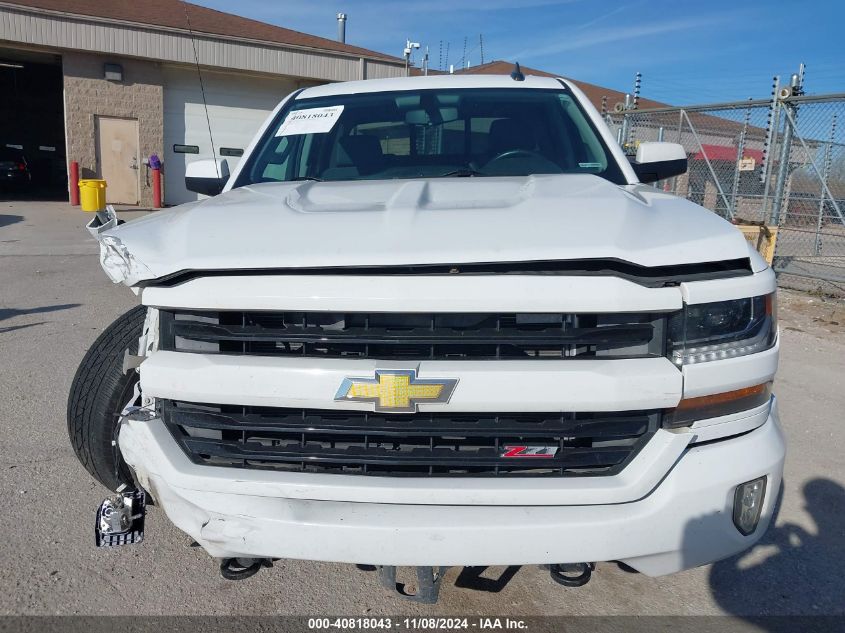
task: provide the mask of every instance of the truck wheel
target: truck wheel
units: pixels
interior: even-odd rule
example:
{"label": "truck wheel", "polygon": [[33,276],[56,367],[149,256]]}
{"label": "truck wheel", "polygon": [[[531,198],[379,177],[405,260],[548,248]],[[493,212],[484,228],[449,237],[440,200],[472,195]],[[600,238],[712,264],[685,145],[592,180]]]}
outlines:
{"label": "truck wheel", "polygon": [[135,370],[124,374],[122,368],[125,350],[137,354],[139,338],[142,334],[146,313],[146,306],[137,306],[121,316],[103,331],[86,353],[74,377],[68,399],[67,416],[68,430],[71,443],[80,462],[95,479],[111,490],[115,490],[122,484],[132,484],[132,477],[117,448],[112,442],[116,439],[116,431],[119,414],[131,399],[139,376]]}

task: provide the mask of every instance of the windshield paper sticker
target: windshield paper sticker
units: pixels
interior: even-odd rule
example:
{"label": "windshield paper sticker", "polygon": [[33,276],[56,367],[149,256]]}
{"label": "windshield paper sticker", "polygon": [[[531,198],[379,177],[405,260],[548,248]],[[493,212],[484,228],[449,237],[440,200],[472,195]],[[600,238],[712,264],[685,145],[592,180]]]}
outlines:
{"label": "windshield paper sticker", "polygon": [[288,114],[276,134],[277,137],[307,134],[327,133],[335,126],[344,109],[343,105],[329,107],[313,108],[293,111]]}

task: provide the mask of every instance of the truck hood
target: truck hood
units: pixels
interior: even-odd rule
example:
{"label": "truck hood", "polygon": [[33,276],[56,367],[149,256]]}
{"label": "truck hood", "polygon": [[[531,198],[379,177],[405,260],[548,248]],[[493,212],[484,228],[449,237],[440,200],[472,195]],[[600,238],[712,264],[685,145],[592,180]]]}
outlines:
{"label": "truck hood", "polygon": [[135,272],[123,281],[130,284],[187,270],[204,270],[398,266],[407,265],[614,259],[650,267],[748,258],[748,249],[740,232],[713,213],[687,201],[643,185],[618,186],[592,175],[547,175],[497,178],[492,177],[375,181],[267,183],[234,189],[217,197],[159,212],[109,230],[100,235],[134,261]]}

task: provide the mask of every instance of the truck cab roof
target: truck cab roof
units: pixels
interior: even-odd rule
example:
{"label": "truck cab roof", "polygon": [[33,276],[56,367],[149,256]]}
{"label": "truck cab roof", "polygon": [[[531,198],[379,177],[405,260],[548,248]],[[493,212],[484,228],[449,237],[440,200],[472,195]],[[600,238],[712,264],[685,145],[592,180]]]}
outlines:
{"label": "truck cab roof", "polygon": [[505,75],[434,75],[434,76],[375,79],[326,84],[305,89],[297,95],[296,99],[306,99],[329,96],[427,89],[495,88],[532,89],[561,89],[561,82],[569,88],[572,88],[565,80],[552,78],[526,75],[524,81],[516,81]]}

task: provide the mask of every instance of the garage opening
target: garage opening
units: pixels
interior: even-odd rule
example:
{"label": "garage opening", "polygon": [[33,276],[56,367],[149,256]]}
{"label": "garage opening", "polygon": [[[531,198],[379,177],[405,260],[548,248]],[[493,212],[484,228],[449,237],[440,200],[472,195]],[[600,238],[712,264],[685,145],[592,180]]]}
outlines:
{"label": "garage opening", "polygon": [[0,114],[0,198],[55,199],[60,200],[67,198],[67,182],[64,122],[62,69],[60,56],[33,52],[0,48]]}
{"label": "garage opening", "polygon": [[[168,206],[196,200],[200,196],[185,189],[184,178],[187,164],[196,160],[216,158],[226,160],[231,172],[235,169],[244,151],[263,122],[281,100],[298,86],[294,80],[276,77],[257,77],[203,70],[204,100],[197,72],[195,68],[164,67],[164,125],[165,201]],[[215,145],[213,154],[209,133],[210,124]],[[204,104],[208,103],[208,120]]]}

